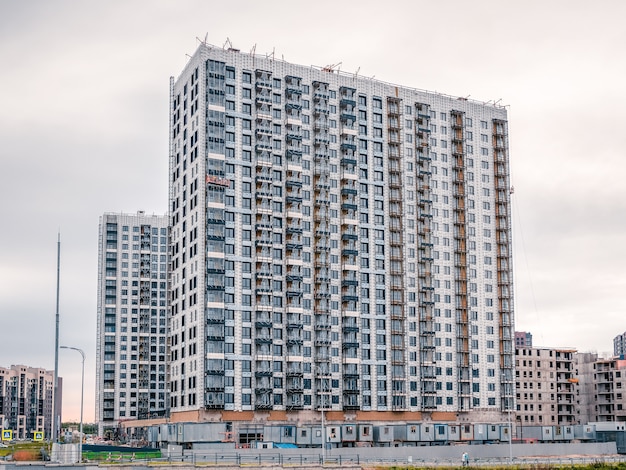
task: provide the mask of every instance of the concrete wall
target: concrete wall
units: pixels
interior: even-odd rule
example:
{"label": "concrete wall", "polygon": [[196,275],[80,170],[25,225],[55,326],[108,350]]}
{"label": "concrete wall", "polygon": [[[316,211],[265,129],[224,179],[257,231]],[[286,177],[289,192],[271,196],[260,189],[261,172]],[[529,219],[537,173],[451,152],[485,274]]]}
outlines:
{"label": "concrete wall", "polygon": [[[554,443],[548,444],[514,444],[510,446],[506,444],[480,445],[426,446],[414,447],[368,448],[340,449],[353,454],[358,453],[361,458],[366,459],[376,458],[385,459],[407,459],[410,455],[414,460],[423,460],[442,459],[451,460],[458,459],[460,464],[462,452],[468,452],[471,459],[508,458],[510,451],[514,458],[542,456],[594,455],[598,456],[616,454],[616,446],[614,441],[610,443],[587,443],[571,444],[567,443],[559,444]],[[335,454],[339,449],[332,449],[331,455]]]}
{"label": "concrete wall", "polygon": [[[471,460],[484,459],[508,459],[510,451],[514,458],[577,456],[600,457],[617,454],[615,441],[605,443],[561,443],[539,444],[513,444],[471,445],[395,447],[368,447],[334,448],[327,451],[326,458],[334,460],[343,457],[350,459],[358,458],[362,464],[368,461],[388,461],[409,462],[446,460],[460,463],[463,452],[468,452]],[[231,455],[239,454],[245,459],[244,455],[257,455],[264,459],[281,454],[285,463],[290,458],[292,462],[297,462],[301,456],[307,456],[306,461],[311,462],[316,458],[320,458],[322,454],[322,448],[302,449],[272,449],[237,450],[233,452],[225,451],[217,451],[219,460],[229,460]],[[184,451],[185,456],[191,460],[191,453],[195,454],[193,458],[198,462],[205,460],[212,461],[215,451],[200,451]]]}
{"label": "concrete wall", "polygon": [[[508,458],[510,451],[514,458],[541,456],[558,456],[579,455],[598,456],[613,455],[617,453],[615,441],[606,443],[582,443],[514,444],[510,446],[506,444],[480,445],[425,446],[407,447],[361,447],[332,449],[327,452],[327,458],[336,458],[340,456],[352,457],[357,455],[363,460],[381,459],[382,461],[395,459],[407,461],[408,457],[412,457],[413,461],[440,459],[450,460],[461,459],[462,452],[468,452],[471,459]],[[314,449],[284,449],[254,450],[255,453],[275,454],[279,452],[284,456],[311,455],[321,455],[321,448]]]}
{"label": "concrete wall", "polygon": [[[368,466],[368,462],[414,462],[449,462],[453,465],[460,465],[463,452],[468,452],[471,461],[479,459],[508,459],[510,450],[514,458],[585,456],[589,459],[600,459],[616,454],[616,442],[609,443],[551,444],[514,444],[510,447],[506,444],[404,447],[368,448],[359,447],[332,449],[327,452],[326,458],[337,463],[343,456],[342,468],[358,468]],[[217,460],[217,466],[222,469],[233,468],[238,470],[237,455],[242,465],[250,465],[255,459],[269,465],[274,458],[273,468],[280,467],[279,460],[290,467],[312,469],[319,468],[321,449],[316,449],[252,449],[248,450],[208,452],[204,451],[184,451],[186,464],[176,465],[179,470],[195,469],[193,462],[200,464]],[[116,465],[116,470],[146,470],[152,468],[135,461],[132,465]],[[23,465],[8,462],[0,465],[0,470],[19,470]],[[46,468],[42,462],[29,465],[29,470],[42,470]],[[76,469],[71,465],[57,465],[54,470]],[[99,466],[92,465],[80,466],[81,470],[97,470]],[[360,466],[354,463],[358,456]],[[619,458],[626,459],[623,455]]]}

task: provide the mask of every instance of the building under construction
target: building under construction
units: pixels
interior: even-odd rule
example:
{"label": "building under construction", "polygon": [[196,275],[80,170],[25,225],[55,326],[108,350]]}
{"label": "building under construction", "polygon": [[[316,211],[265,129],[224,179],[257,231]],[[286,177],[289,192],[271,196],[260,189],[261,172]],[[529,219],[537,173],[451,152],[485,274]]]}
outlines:
{"label": "building under construction", "polygon": [[386,83],[329,67],[302,66],[264,56],[201,44],[178,78],[171,81],[169,194],[171,275],[168,327],[168,422],[318,422],[325,415],[330,422],[395,422],[440,419],[459,422],[500,422],[514,406],[514,331],[507,111],[504,107]]}

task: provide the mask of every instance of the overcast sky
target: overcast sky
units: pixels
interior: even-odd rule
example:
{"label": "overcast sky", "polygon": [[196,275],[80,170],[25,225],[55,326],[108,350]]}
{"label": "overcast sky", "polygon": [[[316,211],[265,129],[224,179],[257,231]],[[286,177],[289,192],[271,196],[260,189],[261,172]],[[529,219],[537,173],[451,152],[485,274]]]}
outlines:
{"label": "overcast sky", "polygon": [[[57,232],[61,230],[61,344],[82,348],[86,353],[85,421],[94,420],[98,216],[107,211],[165,213],[167,202],[169,76],[177,75],[206,34],[208,43],[223,46],[228,37],[236,49],[266,54],[304,65],[342,64],[340,69],[399,84],[483,101],[496,100],[509,106],[510,150],[512,177],[517,330],[532,331],[536,345],[575,347],[583,351],[612,351],[612,338],[625,330],[626,191],[625,176],[626,122],[626,1],[525,1],[317,0],[313,2],[233,0],[227,2],[182,0],[36,1],[0,0],[0,258],[0,366],[19,364],[54,369],[54,350]],[[63,421],[79,419],[80,357],[75,351],[60,351],[59,372],[65,381]]]}

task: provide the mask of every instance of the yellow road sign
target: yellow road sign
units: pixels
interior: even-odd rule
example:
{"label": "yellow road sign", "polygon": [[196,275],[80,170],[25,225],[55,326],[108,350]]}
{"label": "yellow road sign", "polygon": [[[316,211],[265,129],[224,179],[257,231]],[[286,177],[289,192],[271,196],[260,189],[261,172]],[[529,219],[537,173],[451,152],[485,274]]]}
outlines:
{"label": "yellow road sign", "polygon": [[10,441],[12,440],[13,432],[12,430],[4,430],[3,428],[2,433],[2,440],[5,441]]}
{"label": "yellow road sign", "polygon": [[44,432],[42,431],[34,431],[33,434],[33,440],[36,441],[43,441],[44,437]]}

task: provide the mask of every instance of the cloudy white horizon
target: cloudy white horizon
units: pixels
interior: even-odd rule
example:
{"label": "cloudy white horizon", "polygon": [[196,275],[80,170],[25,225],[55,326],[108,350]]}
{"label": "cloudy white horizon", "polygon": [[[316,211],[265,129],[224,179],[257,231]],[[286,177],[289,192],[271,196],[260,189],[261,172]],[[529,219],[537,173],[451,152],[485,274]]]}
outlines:
{"label": "cloudy white horizon", "polygon": [[[0,0],[0,164],[0,195],[3,227],[0,238],[0,367],[18,364],[53,369],[54,349],[57,233],[61,233],[60,343],[86,351],[85,422],[94,421],[98,217],[105,212],[144,212],[162,214],[167,210],[169,77],[178,75],[198,45],[198,37],[221,47],[229,39],[235,48],[301,64],[338,65],[341,70],[407,86],[483,101],[495,101],[508,106],[513,203],[516,330],[531,331],[536,345],[611,353],[613,336],[626,331],[623,262],[626,256],[626,186],[623,182],[624,169],[626,89],[625,29],[626,3],[617,0],[592,3],[576,0],[505,2],[492,0],[408,1],[310,2],[233,0],[229,2],[143,0],[95,2],[34,0],[20,1]],[[59,374],[64,379],[63,422],[80,419],[80,357],[75,351],[60,351]]]}

